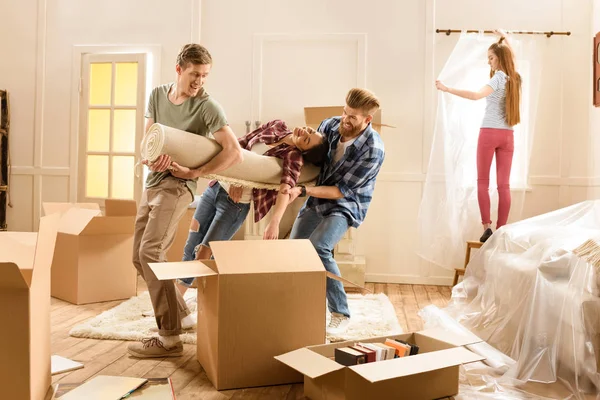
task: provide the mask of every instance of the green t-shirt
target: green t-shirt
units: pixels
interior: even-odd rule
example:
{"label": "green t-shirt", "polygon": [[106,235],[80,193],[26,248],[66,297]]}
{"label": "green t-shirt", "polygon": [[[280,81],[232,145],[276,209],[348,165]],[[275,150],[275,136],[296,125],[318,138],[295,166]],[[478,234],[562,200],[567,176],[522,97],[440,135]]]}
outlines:
{"label": "green t-shirt", "polygon": [[[152,118],[154,122],[188,132],[207,137],[211,134],[219,130],[228,124],[225,113],[222,107],[202,87],[197,96],[189,98],[180,105],[176,105],[171,102],[168,97],[169,90],[175,85],[171,83],[159,86],[152,90],[149,100],[148,108],[145,115],[146,118]],[[171,175],[168,170],[163,172],[150,172],[146,181],[146,187],[154,187],[163,179],[167,176]],[[186,184],[194,197],[197,187],[197,179],[192,180],[186,180]]]}

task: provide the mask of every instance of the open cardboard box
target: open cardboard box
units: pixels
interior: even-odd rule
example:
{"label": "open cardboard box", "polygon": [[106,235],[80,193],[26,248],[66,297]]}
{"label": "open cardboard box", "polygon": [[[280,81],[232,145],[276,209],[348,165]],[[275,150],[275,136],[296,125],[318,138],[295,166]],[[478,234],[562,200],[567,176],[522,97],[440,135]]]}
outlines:
{"label": "open cardboard box", "polygon": [[479,361],[484,358],[466,349],[466,345],[482,341],[476,336],[460,336],[438,329],[423,331],[392,336],[388,338],[400,339],[419,346],[419,354],[411,356],[347,367],[334,361],[335,348],[352,346],[358,342],[383,343],[387,337],[374,338],[301,348],[275,357],[280,362],[304,374],[304,388],[305,396],[313,400],[403,399],[408,400],[428,400],[457,395],[459,385],[459,365]]}
{"label": "open cardboard box", "polygon": [[[304,107],[305,122],[307,126],[317,129],[323,120],[333,117],[340,116],[342,115],[344,106],[324,106],[320,107]],[[380,133],[381,127],[396,128],[394,126],[387,124],[381,122],[381,109],[378,109],[373,117],[372,124],[373,128]]]}
{"label": "open cardboard box", "polygon": [[303,382],[302,374],[275,360],[274,356],[306,346],[325,343],[326,303],[326,271],[310,240],[238,241],[211,241],[214,261],[196,261],[149,264],[159,280],[164,280],[187,277],[197,277],[198,296],[197,357],[213,385],[219,390]]}
{"label": "open cardboard box", "polygon": [[137,209],[135,201],[107,199],[105,203],[105,215],[102,215],[98,204],[43,203],[44,214],[57,213],[61,215],[57,240],[52,266],[51,283],[51,296],[76,304],[81,304],[126,299],[136,295],[137,287],[137,272],[132,262],[134,224]]}
{"label": "open cardboard box", "polygon": [[0,320],[4,321],[0,334],[0,387],[2,399],[43,399],[51,383],[50,324],[50,271],[59,221],[59,215],[55,214],[41,218],[38,232],[0,232]]}

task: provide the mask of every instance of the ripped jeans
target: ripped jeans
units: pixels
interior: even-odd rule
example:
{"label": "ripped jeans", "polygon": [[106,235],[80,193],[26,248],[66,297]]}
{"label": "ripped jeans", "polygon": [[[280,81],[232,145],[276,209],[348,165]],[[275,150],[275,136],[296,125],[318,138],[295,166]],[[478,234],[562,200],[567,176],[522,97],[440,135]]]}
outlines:
{"label": "ripped jeans", "polygon": [[[233,202],[226,191],[216,182],[214,185],[207,188],[201,197],[195,212],[184,250],[183,261],[189,261],[194,260],[198,246],[202,245],[208,247],[211,241],[221,241],[230,240],[243,223],[250,209],[250,203],[237,203]],[[184,286],[189,287],[193,284],[194,278],[183,278],[176,281]],[[191,229],[196,225],[198,229]]]}

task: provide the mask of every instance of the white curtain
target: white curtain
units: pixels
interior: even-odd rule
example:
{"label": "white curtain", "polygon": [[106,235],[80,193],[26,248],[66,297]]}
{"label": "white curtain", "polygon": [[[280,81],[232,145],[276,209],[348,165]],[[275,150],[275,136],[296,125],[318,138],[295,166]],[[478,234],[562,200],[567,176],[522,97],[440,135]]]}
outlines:
{"label": "white curtain", "polygon": [[[437,112],[430,158],[419,213],[419,243],[418,254],[426,260],[447,269],[462,267],[464,260],[466,240],[478,240],[483,232],[477,198],[477,177],[476,156],[478,135],[485,108],[486,100],[471,101],[442,92],[438,92]],[[548,39],[541,35],[523,35],[509,38],[516,57],[516,67],[522,78],[521,123],[514,128],[515,149],[510,180],[512,200],[509,222],[520,219],[528,175],[530,155],[534,134],[535,115],[541,78],[543,41]],[[489,81],[489,66],[487,62],[488,47],[498,39],[492,36],[462,33],[456,45],[438,78],[449,87],[477,91]],[[491,218],[495,229],[497,215],[496,167],[494,159],[490,172]]]}

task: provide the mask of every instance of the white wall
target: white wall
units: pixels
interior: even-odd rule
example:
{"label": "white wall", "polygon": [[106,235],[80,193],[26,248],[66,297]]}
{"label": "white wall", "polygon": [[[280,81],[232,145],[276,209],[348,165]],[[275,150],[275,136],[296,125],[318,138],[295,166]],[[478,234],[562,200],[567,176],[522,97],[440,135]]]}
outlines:
{"label": "white wall", "polygon": [[[0,64],[0,86],[11,90],[12,100],[13,209],[9,211],[9,230],[32,230],[41,201],[64,201],[72,199],[68,182],[73,172],[69,161],[71,70],[73,45],[124,45],[155,44],[161,46],[161,83],[172,79],[172,68],[179,46],[200,36],[196,23],[201,22],[202,43],[209,48],[215,61],[207,88],[224,107],[235,132],[240,136],[245,128],[244,121],[253,118],[252,103],[253,33],[329,34],[334,33],[366,34],[366,86],[381,97],[384,121],[399,128],[381,132],[387,148],[387,156],[367,219],[357,234],[358,251],[367,257],[367,276],[370,280],[442,284],[450,283],[450,272],[426,264],[415,255],[418,211],[431,140],[434,79],[444,61],[443,56],[457,37],[430,33],[436,28],[496,28],[532,30],[569,30],[573,34],[567,38],[555,37],[548,39],[553,52],[546,66],[554,77],[543,85],[539,114],[545,116],[537,132],[532,156],[531,175],[532,189],[516,207],[523,207],[523,215],[534,215],[583,200],[599,192],[600,162],[594,161],[600,145],[595,137],[600,130],[598,111],[590,106],[591,47],[592,27],[598,32],[599,0],[495,1],[472,0],[399,2],[394,0],[378,0],[376,9],[367,8],[365,1],[307,0],[302,2],[213,0],[203,0],[200,14],[197,1],[104,1],[47,0],[47,11],[38,22],[38,0],[23,0],[0,4],[0,12],[5,22],[0,28],[1,37],[11,36],[11,41],[0,41],[1,54],[19,62]],[[344,93],[328,93],[325,87],[315,94],[313,105],[331,104],[333,98],[343,102]],[[44,113],[35,118],[35,93],[42,94]],[[44,46],[36,47],[36,33],[39,26],[46,32]],[[44,74],[36,75],[36,56],[45,62]],[[39,140],[35,133],[35,122],[40,123]],[[298,59],[298,63],[327,61]],[[40,143],[37,159],[34,143]]]}
{"label": "white wall", "polygon": [[[0,25],[0,88],[8,90],[10,98],[11,117],[10,136],[10,149],[13,165],[24,165],[33,166],[35,99],[36,94],[37,36],[37,0],[25,0],[16,2],[0,1],[0,13],[3,17],[3,21]],[[10,184],[10,198],[14,207],[8,210],[7,222],[9,230],[32,230],[33,181],[32,176],[11,175]]]}
{"label": "white wall", "polygon": [[[10,41],[0,41],[0,47],[11,63],[3,62],[0,68],[0,84],[11,91],[11,149],[13,172],[11,184],[13,209],[9,210],[8,223],[10,230],[36,230],[35,220],[40,216],[41,203],[45,201],[76,201],[76,193],[70,189],[70,180],[75,179],[77,167],[71,160],[71,100],[73,68],[73,57],[75,46],[103,46],[135,48],[151,44],[160,51],[159,65],[153,66],[160,69],[159,84],[173,80],[176,55],[183,44],[199,40],[199,0],[178,0],[167,2],[158,0],[142,1],[128,1],[108,0],[83,2],[75,0],[28,0],[16,2],[2,2],[0,10],[8,25],[1,24],[1,37],[11,37]],[[36,32],[40,32],[41,44],[36,49]],[[36,57],[40,64],[36,75]],[[36,108],[36,92],[39,100]]]}

